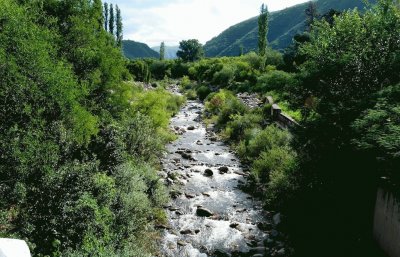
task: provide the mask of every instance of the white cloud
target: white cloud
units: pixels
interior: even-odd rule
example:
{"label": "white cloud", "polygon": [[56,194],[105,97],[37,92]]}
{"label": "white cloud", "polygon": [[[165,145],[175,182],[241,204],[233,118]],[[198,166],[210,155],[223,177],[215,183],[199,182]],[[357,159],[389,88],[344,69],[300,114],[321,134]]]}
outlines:
{"label": "white cloud", "polygon": [[[262,1],[258,0],[192,0],[156,1],[150,1],[147,6],[143,0],[113,0],[112,2],[118,4],[122,12],[124,27],[124,38],[146,43],[151,46],[158,46],[163,40],[168,45],[177,45],[179,41],[193,38],[198,39],[203,44],[229,27],[244,20],[258,15]],[[269,10],[274,11],[303,2],[308,0],[266,0]]]}

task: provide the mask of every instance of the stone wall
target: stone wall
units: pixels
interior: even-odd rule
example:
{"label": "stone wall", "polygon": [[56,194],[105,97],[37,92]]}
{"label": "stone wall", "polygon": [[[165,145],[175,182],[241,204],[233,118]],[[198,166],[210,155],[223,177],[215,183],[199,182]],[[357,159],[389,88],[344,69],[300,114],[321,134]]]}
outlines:
{"label": "stone wall", "polygon": [[400,257],[400,202],[397,197],[393,195],[390,191],[380,188],[378,190],[375,208],[374,221],[373,233],[376,240],[383,250],[391,257]]}

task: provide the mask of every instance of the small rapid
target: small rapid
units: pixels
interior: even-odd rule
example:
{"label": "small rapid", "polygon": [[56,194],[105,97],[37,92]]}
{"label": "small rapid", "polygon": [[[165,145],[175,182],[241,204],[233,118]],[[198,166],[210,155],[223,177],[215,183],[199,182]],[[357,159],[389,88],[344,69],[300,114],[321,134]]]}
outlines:
{"label": "small rapid", "polygon": [[[247,173],[243,171],[243,167],[229,147],[219,140],[211,129],[207,129],[201,120],[201,114],[204,108],[202,103],[195,101],[189,101],[171,121],[171,128],[179,135],[177,140],[167,146],[168,153],[163,160],[163,175],[172,192],[173,200],[166,208],[169,221],[169,225],[164,227],[163,235],[161,241],[161,256],[170,257],[246,256],[263,256],[268,249],[267,244],[272,241],[272,237],[279,237],[279,232],[274,229],[275,225],[272,218],[273,213],[262,210],[261,203],[240,189],[246,182]],[[275,221],[279,218],[276,214]]]}

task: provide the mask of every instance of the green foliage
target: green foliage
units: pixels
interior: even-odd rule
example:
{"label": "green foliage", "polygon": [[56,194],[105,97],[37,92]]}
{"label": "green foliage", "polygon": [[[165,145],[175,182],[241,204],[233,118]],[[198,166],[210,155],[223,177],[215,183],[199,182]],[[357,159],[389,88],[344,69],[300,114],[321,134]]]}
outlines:
{"label": "green foliage", "polygon": [[161,61],[165,59],[165,44],[163,41],[160,46],[160,52],[159,50],[160,58]]}
{"label": "green foliage", "polygon": [[109,16],[109,12],[108,3],[106,2],[104,2],[103,14],[104,18],[104,28],[107,32],[108,30]]}
{"label": "green foliage", "polygon": [[267,204],[271,206],[280,207],[290,199],[294,197],[293,196],[298,187],[298,184],[294,173],[297,165],[296,156],[293,151],[284,147],[278,146],[261,153],[260,157],[254,161],[252,168],[253,175],[259,180],[267,184],[264,199]]}
{"label": "green foliage", "polygon": [[[289,212],[295,224],[299,222],[306,224],[312,222],[313,226],[304,226],[299,230],[310,229],[310,234],[327,233],[338,236],[325,240],[316,236],[312,241],[318,240],[320,247],[316,252],[326,248],[334,249],[330,256],[339,255],[343,252],[356,252],[365,255],[370,255],[370,233],[364,229],[371,227],[371,217],[364,217],[363,214],[369,212],[373,206],[373,201],[367,196],[376,194],[377,177],[386,176],[395,181],[399,178],[397,168],[399,163],[394,155],[398,146],[397,137],[396,88],[399,81],[400,49],[398,43],[400,39],[400,12],[394,1],[384,0],[362,14],[359,10],[348,11],[335,18],[333,24],[326,21],[315,22],[311,34],[310,41],[300,45],[300,53],[305,61],[297,75],[300,83],[291,90],[292,102],[303,109],[303,129],[298,129],[296,144],[299,155],[299,175],[301,187]],[[309,254],[307,248],[311,246],[296,233],[296,245],[301,249],[300,255]],[[353,229],[344,238],[341,234],[342,224],[353,224]],[[334,220],[328,229],[324,227],[327,219]],[[346,209],[348,214],[342,215],[337,209]],[[320,218],[319,210],[324,210],[324,218]],[[342,245],[341,249],[336,249],[336,245]]]}
{"label": "green foliage", "polygon": [[226,86],[230,85],[233,81],[235,77],[235,68],[229,65],[224,65],[222,69],[214,74],[212,82],[218,85],[225,86]]}
{"label": "green foliage", "polygon": [[117,4],[116,7],[116,36],[117,46],[120,47],[122,46],[123,32],[123,27],[122,20],[121,11],[118,6]]}
{"label": "green foliage", "polygon": [[201,59],[204,55],[203,47],[201,43],[199,43],[199,41],[195,39],[192,39],[188,40],[184,40],[179,43],[179,49],[177,53],[177,56],[183,60],[185,62],[192,62]]}
{"label": "green foliage", "polygon": [[[151,75],[149,64],[146,61],[142,60],[133,60],[135,61],[130,61],[127,66],[127,68],[136,81],[147,82],[147,83],[150,81]],[[163,65],[162,68],[164,67]]]}
{"label": "green foliage", "polygon": [[[353,122],[353,127],[359,136],[354,142],[357,146],[360,149],[372,151],[381,164],[382,165],[393,166],[399,160],[400,138],[400,126],[399,128],[400,114],[399,104],[400,96],[400,86],[399,84],[395,86],[390,86],[378,92],[377,97],[377,102],[374,107],[363,112],[359,118]],[[392,176],[399,176],[396,174],[392,174]]]}
{"label": "green foliage", "polygon": [[229,91],[225,90],[221,90],[221,91],[211,97],[206,103],[206,110],[213,114],[218,116],[217,126],[220,128],[224,128],[229,121],[233,120],[234,115],[239,115],[243,114],[247,111],[247,107]]}
{"label": "green foliage", "polygon": [[139,112],[151,118],[155,128],[166,129],[169,123],[169,118],[179,110],[179,106],[183,103],[184,99],[181,97],[168,93],[163,89],[160,88],[155,90],[137,92],[131,100],[131,112],[135,113]]}
{"label": "green foliage", "polygon": [[[100,1],[44,1],[39,5],[26,1],[0,0],[2,7],[0,30],[0,96],[3,100],[0,104],[0,152],[0,236],[26,239],[34,256],[149,256],[153,248],[150,238],[154,221],[163,219],[161,207],[167,200],[166,190],[160,181],[154,167],[166,141],[172,137],[167,131],[168,119],[178,110],[184,99],[161,90],[146,92],[121,81],[128,78],[125,60],[112,37],[103,28],[102,6]],[[137,69],[136,76],[143,75],[146,66],[142,63],[131,65]]]}
{"label": "green foliage", "polygon": [[292,74],[284,72],[285,71],[276,70],[272,70],[260,76],[257,81],[256,90],[260,92],[276,91],[283,92],[290,92],[291,88],[292,88],[297,85],[296,84],[296,80]]}
{"label": "green foliage", "polygon": [[258,18],[258,52],[260,56],[265,57],[265,53],[267,45],[268,24],[268,15],[269,17],[268,11],[268,7],[263,4],[262,4],[259,17]]}
{"label": "green foliage", "polygon": [[150,65],[150,71],[154,79],[161,80],[165,77],[170,77],[171,75],[170,63],[162,61],[152,61]]}
{"label": "green foliage", "polygon": [[286,131],[281,130],[275,126],[271,125],[273,126],[269,126],[263,130],[256,132],[258,133],[253,133],[251,137],[247,137],[247,140],[244,141],[246,147],[244,152],[240,153],[241,155],[246,157],[248,160],[252,161],[256,158],[263,152],[272,149],[276,146],[288,148],[291,140],[291,135]]}
{"label": "green foliage", "polygon": [[196,90],[196,92],[198,96],[201,101],[204,101],[211,92],[211,89],[208,87],[204,85],[199,86]]}
{"label": "green foliage", "polygon": [[263,118],[260,114],[256,113],[245,113],[242,115],[234,115],[232,116],[232,120],[227,123],[224,131],[224,135],[228,138],[232,140],[237,141],[242,138],[242,137],[245,133],[246,130],[259,127],[263,120]]}
{"label": "green foliage", "polygon": [[115,20],[113,4],[110,4],[109,7],[109,23],[108,28],[109,28],[108,32],[109,31],[111,35],[114,35],[115,24]]}

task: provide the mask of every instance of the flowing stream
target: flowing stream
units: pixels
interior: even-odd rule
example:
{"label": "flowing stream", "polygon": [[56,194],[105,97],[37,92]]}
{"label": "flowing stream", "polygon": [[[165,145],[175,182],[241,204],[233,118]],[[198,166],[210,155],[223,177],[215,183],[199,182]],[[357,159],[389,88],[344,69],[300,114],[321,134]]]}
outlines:
{"label": "flowing stream", "polygon": [[201,114],[205,105],[196,101],[189,101],[171,121],[171,126],[180,137],[168,146],[168,152],[163,161],[163,173],[166,183],[170,186],[173,193],[173,201],[166,207],[169,221],[169,225],[165,226],[161,243],[161,256],[172,257],[243,256],[263,256],[267,254],[273,256],[281,256],[285,255],[284,243],[279,242],[280,233],[274,229],[276,224],[280,222],[280,215],[264,211],[258,201],[241,190],[240,186],[246,183],[247,174],[243,171],[242,166],[229,147],[219,140],[211,130],[206,128],[201,121]]}

